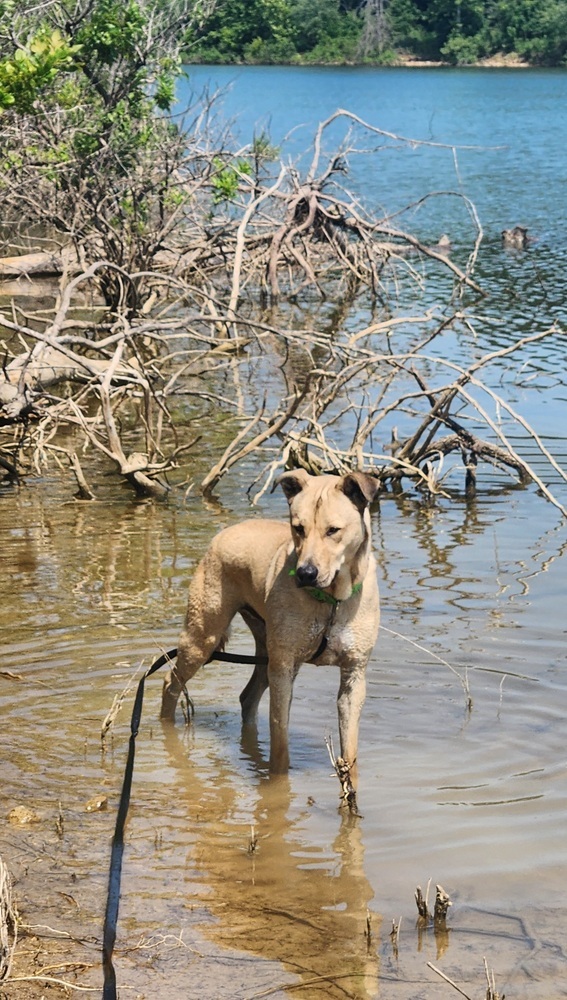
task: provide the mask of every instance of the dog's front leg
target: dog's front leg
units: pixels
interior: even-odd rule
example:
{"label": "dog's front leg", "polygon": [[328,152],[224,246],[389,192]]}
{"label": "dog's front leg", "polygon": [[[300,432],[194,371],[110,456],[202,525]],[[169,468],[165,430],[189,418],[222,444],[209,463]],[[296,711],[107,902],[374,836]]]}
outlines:
{"label": "dog's front leg", "polygon": [[357,764],[359,722],[366,693],[365,664],[355,663],[346,665],[341,665],[340,686],[337,700],[341,756],[350,769],[350,774],[353,786],[356,790],[357,784]]}
{"label": "dog's front leg", "polygon": [[270,698],[270,761],[269,768],[271,773],[276,774],[288,773],[289,764],[288,728],[293,689],[293,684],[298,668],[294,664],[284,663],[278,660],[273,666],[274,657],[270,655],[268,674]]}

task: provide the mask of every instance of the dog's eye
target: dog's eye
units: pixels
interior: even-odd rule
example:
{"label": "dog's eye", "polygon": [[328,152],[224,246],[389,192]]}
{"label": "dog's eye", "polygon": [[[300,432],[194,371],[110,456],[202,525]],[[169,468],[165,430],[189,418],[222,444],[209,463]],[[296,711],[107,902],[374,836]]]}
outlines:
{"label": "dog's eye", "polygon": [[295,524],[291,526],[295,532],[299,537],[303,538],[305,535],[305,530],[302,524]]}
{"label": "dog's eye", "polygon": [[334,526],[332,526],[327,529],[326,534],[327,536],[331,536],[335,535],[340,532],[341,528]]}

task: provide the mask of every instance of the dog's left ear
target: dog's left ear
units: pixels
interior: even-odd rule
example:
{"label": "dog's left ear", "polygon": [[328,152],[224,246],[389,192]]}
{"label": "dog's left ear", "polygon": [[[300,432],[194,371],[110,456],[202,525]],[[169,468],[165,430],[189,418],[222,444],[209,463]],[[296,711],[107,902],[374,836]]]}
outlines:
{"label": "dog's left ear", "polygon": [[299,469],[287,472],[278,477],[274,485],[274,489],[280,484],[286,497],[289,502],[299,493],[303,490],[311,476],[303,469]]}
{"label": "dog's left ear", "polygon": [[345,495],[361,513],[365,510],[368,505],[374,500],[380,488],[380,484],[378,480],[368,474],[360,472],[346,474],[340,482],[340,488]]}

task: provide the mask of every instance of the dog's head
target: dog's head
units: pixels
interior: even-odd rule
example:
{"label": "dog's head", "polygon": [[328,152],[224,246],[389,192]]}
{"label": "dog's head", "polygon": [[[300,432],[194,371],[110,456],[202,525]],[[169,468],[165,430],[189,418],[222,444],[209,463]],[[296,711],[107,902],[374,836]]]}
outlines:
{"label": "dog's head", "polygon": [[311,586],[329,591],[338,600],[343,600],[351,595],[353,587],[362,581],[366,571],[369,550],[370,522],[368,507],[378,492],[379,482],[366,474],[357,472],[338,477],[329,475],[313,476],[302,470],[284,473],[278,480],[288,500],[292,535],[297,560],[295,578],[299,587]]}

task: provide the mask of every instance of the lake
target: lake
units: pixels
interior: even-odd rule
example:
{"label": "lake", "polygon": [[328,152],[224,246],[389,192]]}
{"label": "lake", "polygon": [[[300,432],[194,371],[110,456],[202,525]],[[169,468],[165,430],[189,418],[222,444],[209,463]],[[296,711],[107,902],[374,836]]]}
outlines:
{"label": "lake", "polygon": [[[199,94],[205,85],[221,92],[224,115],[234,122],[233,134],[243,143],[249,143],[254,133],[268,132],[274,142],[295,157],[309,147],[316,125],[340,108],[351,111],[370,124],[398,136],[457,148],[457,173],[451,148],[411,147],[406,157],[397,156],[398,143],[391,142],[361,169],[359,189],[365,199],[395,212],[430,191],[461,190],[475,202],[488,238],[500,235],[501,230],[521,221],[539,241],[564,247],[567,241],[565,195],[567,176],[564,140],[567,129],[567,76],[563,70],[429,69],[234,67],[188,66],[187,79],[179,88],[180,106],[186,103],[191,92]],[[355,157],[350,157],[356,178]],[[336,127],[336,137],[345,130]],[[368,135],[364,148],[372,144]]]}
{"label": "lake", "polygon": [[[290,779],[273,783],[266,777],[267,705],[263,703],[257,745],[241,740],[237,697],[247,678],[246,668],[211,663],[191,682],[195,725],[165,731],[157,721],[160,680],[148,684],[128,823],[116,960],[120,996],[182,998],[338,997],[412,999],[451,996],[451,987],[427,967],[430,961],[471,997],[486,995],[484,958],[495,976],[497,991],[517,1000],[567,997],[565,869],[567,665],[567,522],[533,487],[518,489],[500,473],[481,473],[476,498],[466,500],[457,460],[451,498],[428,503],[415,491],[385,497],[372,517],[384,625],[369,666],[360,748],[360,821],[341,816],[324,740],[336,730],[336,673],[306,666],[298,677],[292,710]],[[73,485],[52,473],[0,492],[2,777],[0,795],[2,818],[20,804],[34,811],[35,823],[0,826],[0,853],[13,872],[23,928],[19,950],[44,980],[10,984],[10,998],[42,996],[47,977],[99,988],[99,957],[110,842],[126,756],[132,689],[102,749],[100,723],[137,668],[176,643],[189,575],[214,531],[245,516],[286,516],[284,496],[266,494],[252,511],[245,493],[257,469],[249,462],[221,482],[217,504],[180,490],[165,504],[137,503],[110,477],[97,504],[74,503]],[[476,305],[474,331],[453,338],[456,362],[469,336],[478,354],[565,321],[567,73],[561,71],[230,67],[188,67],[187,88],[228,87],[222,108],[242,144],[266,127],[284,155],[302,156],[318,123],[341,106],[391,134],[441,145],[415,146],[357,131],[352,140],[369,152],[351,158],[350,185],[372,206],[396,212],[431,191],[464,192],[475,204],[485,233],[475,274],[489,296]],[[565,469],[567,458],[564,332],[494,370],[492,385],[534,426]],[[464,202],[450,195],[395,219],[431,243],[445,231],[464,260],[475,235]],[[453,900],[446,928],[417,927],[414,889],[440,883]],[[565,482],[520,428],[513,441],[566,504]],[[521,222],[534,238],[526,252],[507,252],[501,247],[500,231]],[[230,648],[250,651],[244,628],[236,626]],[[107,808],[86,810],[88,801],[107,798]],[[54,982],[48,995],[69,995]],[[269,359],[257,371],[268,380]],[[328,146],[345,134],[337,126]],[[195,459],[206,469],[213,456]]]}

